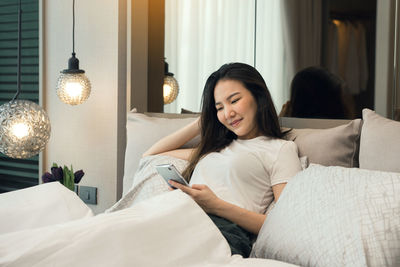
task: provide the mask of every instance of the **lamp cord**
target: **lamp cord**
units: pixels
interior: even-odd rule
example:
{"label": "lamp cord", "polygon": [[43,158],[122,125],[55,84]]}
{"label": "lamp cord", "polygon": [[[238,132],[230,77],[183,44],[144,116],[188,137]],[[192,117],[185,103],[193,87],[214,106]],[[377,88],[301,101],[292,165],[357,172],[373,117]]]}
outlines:
{"label": "lamp cord", "polygon": [[18,22],[18,45],[17,64],[17,91],[15,95],[12,100],[12,101],[16,100],[20,93],[21,87],[21,44],[21,26],[22,22],[21,21],[22,15],[21,0],[19,0]]}
{"label": "lamp cord", "polygon": [[71,54],[75,55],[75,44],[74,46],[75,42],[75,0],[73,0],[73,29],[72,33],[73,37],[72,35],[73,45],[73,53]]}

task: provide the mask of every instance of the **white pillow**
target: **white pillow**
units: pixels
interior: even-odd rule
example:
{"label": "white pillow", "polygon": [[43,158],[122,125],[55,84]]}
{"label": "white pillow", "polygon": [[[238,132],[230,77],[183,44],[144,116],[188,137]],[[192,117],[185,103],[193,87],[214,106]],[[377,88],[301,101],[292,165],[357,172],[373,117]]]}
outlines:
{"label": "white pillow", "polygon": [[359,158],[360,164],[360,168],[365,169],[387,171],[400,172],[400,122],[399,122],[385,118],[368,109],[363,109],[363,120],[364,122],[362,128],[360,144],[360,153]]}
{"label": "white pillow", "polygon": [[252,256],[279,260],[303,266],[399,266],[400,262],[400,174],[394,173],[337,167],[326,167],[312,164],[309,168],[299,173],[290,180],[279,199],[265,221],[260,232],[253,250]]}
{"label": "white pillow", "polygon": [[[127,144],[125,154],[124,174],[123,181],[123,195],[125,195],[131,187],[133,183],[133,179],[143,153],[152,145],[161,138],[181,128],[195,120],[195,117],[186,117],[182,118],[183,115],[179,114],[179,118],[169,118],[153,117],[140,113],[129,112],[127,115]],[[194,139],[184,146],[182,147],[193,147],[198,141],[198,139]]]}
{"label": "white pillow", "polygon": [[73,192],[58,182],[52,182],[6,193],[0,194],[0,226],[0,234],[29,229],[37,228],[69,221],[93,216],[92,210]]}

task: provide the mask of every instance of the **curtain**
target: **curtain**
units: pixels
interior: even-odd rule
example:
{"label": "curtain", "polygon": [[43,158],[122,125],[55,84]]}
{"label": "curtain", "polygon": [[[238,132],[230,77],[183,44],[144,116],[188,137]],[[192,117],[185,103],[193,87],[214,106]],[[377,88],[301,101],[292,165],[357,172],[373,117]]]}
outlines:
{"label": "curtain", "polygon": [[263,77],[267,85],[272,97],[278,114],[283,103],[287,100],[289,96],[287,82],[288,84],[287,69],[285,58],[285,52],[283,42],[284,39],[282,33],[283,29],[281,19],[282,0],[268,0],[266,1],[257,1],[257,22],[256,45],[256,67]]}
{"label": "curtain", "polygon": [[346,83],[347,93],[354,95],[360,94],[362,91],[366,91],[369,77],[368,70],[366,34],[366,30],[361,21],[351,21],[334,19],[329,25],[330,28],[328,37],[331,45],[328,48],[328,67],[330,71],[340,76]]}
{"label": "curtain", "polygon": [[286,66],[289,80],[291,80],[298,71],[308,66],[321,65],[321,50],[322,38],[321,34],[322,16],[322,0],[282,0],[282,5],[281,9],[282,17],[283,39],[285,53]]}
{"label": "curtain", "polygon": [[169,71],[173,73],[179,84],[180,89],[178,97],[173,103],[164,106],[164,112],[180,113],[181,108],[199,112],[202,93],[206,80],[210,74],[224,64],[231,62],[242,62],[253,65],[254,49],[254,0],[245,1],[241,0],[165,0],[165,56],[169,66]]}
{"label": "curtain", "polygon": [[[169,66],[169,71],[174,73],[180,87],[180,91],[176,101],[164,107],[164,112],[180,113],[181,108],[199,112],[202,91],[207,77],[224,63],[233,62],[242,62],[255,66],[265,79],[279,113],[281,105],[288,100],[290,95],[289,90],[290,82],[296,72],[302,68],[312,65],[320,65],[321,49],[321,27],[322,7],[321,0],[257,0],[257,11],[255,15],[256,0],[166,0],[165,27],[165,56]],[[256,30],[256,40],[254,35]]]}

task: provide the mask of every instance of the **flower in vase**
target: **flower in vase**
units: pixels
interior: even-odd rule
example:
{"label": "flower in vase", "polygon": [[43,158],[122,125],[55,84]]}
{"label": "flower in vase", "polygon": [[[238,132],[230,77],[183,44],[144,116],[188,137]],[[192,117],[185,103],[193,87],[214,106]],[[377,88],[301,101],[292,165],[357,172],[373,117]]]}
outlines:
{"label": "flower in vase", "polygon": [[63,168],[55,163],[54,162],[51,168],[51,173],[47,172],[46,172],[42,175],[42,179],[43,183],[58,181],[71,190],[74,191],[74,184],[78,184],[81,180],[84,175],[84,174],[83,170],[78,170],[74,174],[72,164],[70,169],[66,166]]}

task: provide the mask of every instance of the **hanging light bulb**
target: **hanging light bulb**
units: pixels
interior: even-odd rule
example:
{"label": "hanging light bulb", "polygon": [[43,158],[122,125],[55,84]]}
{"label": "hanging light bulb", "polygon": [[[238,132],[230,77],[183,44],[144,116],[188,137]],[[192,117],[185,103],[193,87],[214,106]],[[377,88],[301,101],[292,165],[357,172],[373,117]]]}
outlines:
{"label": "hanging light bulb", "polygon": [[50,137],[51,128],[49,118],[47,114],[40,106],[33,102],[26,100],[13,100],[0,106],[0,152],[12,158],[28,158],[34,156],[44,149]]}
{"label": "hanging light bulb", "polygon": [[61,101],[67,104],[74,105],[81,104],[87,100],[90,94],[91,90],[91,86],[90,82],[86,76],[84,70],[79,69],[79,60],[75,56],[74,40],[75,26],[75,0],[73,0],[73,49],[72,56],[68,62],[68,69],[63,70],[58,78],[56,90],[57,94]]}
{"label": "hanging light bulb", "polygon": [[12,158],[28,158],[34,156],[43,150],[49,139],[51,128],[49,119],[47,114],[40,106],[33,102],[26,100],[16,100],[21,90],[21,14],[22,16],[21,0],[19,0],[18,25],[18,38],[17,89],[16,95],[14,97],[11,101],[0,106],[0,152]]}
{"label": "hanging light bulb", "polygon": [[165,68],[165,73],[163,87],[163,94],[164,104],[169,104],[173,102],[177,97],[179,92],[179,86],[176,79],[172,76],[175,74],[169,72],[168,69],[168,64],[165,60],[164,62]]}

